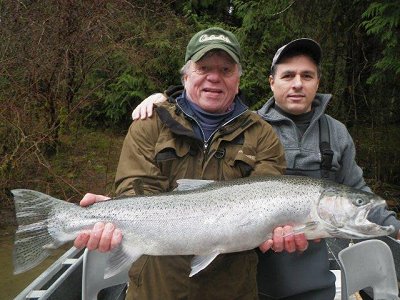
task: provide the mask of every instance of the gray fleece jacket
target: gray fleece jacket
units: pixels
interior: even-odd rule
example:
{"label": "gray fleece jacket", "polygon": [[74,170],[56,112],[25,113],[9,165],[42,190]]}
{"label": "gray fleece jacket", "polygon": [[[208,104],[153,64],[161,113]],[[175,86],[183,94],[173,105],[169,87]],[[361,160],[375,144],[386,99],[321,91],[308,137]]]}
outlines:
{"label": "gray fleece jacket", "polygon": [[[259,255],[258,279],[259,293],[277,298],[277,299],[290,296],[302,297],[306,299],[333,299],[335,291],[334,276],[329,270],[327,245],[324,240],[319,243],[309,243],[309,249],[302,253],[275,253],[271,251]],[[314,112],[310,125],[301,137],[299,134],[296,125],[291,119],[279,113],[274,107],[274,98],[269,99],[267,103],[257,112],[260,116],[272,125],[284,147],[288,170],[297,170],[302,171],[309,176],[317,177],[320,169],[321,157],[319,145],[319,126],[318,121],[325,112],[327,106],[332,96],[328,94],[317,94],[313,102]],[[371,191],[364,181],[362,171],[355,161],[355,148],[354,143],[345,125],[333,118],[327,115],[327,119],[330,133],[330,143],[333,154],[332,168],[335,173],[335,181],[355,188],[370,192]],[[368,216],[369,220],[382,225],[393,225],[395,229],[394,237],[400,229],[400,221],[396,219],[395,213],[382,208],[374,211]]]}

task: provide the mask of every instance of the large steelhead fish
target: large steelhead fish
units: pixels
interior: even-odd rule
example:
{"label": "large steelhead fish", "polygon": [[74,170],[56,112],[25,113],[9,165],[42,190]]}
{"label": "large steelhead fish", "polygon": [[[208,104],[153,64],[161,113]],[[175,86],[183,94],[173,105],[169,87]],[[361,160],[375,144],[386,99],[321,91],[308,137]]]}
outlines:
{"label": "large steelhead fish", "polygon": [[86,208],[60,200],[36,191],[20,189],[13,190],[18,226],[15,239],[14,256],[15,273],[21,273],[37,265],[50,254],[50,250],[74,239],[81,230],[91,228],[98,221],[113,223],[124,232],[122,245],[112,252],[106,271],[106,277],[111,276],[126,268],[142,255],[194,255],[190,277],[205,268],[218,254],[254,249],[271,236],[275,227],[288,224],[305,233],[308,239],[328,237],[351,238],[368,238],[387,235],[393,232],[392,226],[380,226],[366,220],[371,209],[386,205],[386,201],[375,195],[330,182],[305,177],[289,176],[277,176],[275,177],[256,177],[220,182],[193,180],[179,180],[178,191],[151,196],[139,196],[123,198],[98,203]]}

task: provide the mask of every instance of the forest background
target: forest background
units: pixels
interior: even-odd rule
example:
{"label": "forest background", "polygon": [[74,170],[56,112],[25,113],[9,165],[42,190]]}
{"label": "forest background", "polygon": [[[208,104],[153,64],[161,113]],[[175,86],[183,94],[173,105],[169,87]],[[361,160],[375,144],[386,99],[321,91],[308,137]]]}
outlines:
{"label": "forest background", "polygon": [[180,82],[179,69],[183,65],[185,48],[190,37],[199,30],[212,26],[221,26],[236,33],[242,45],[244,74],[241,79],[241,89],[245,93],[247,104],[253,109],[260,107],[271,95],[268,83],[269,68],[275,51],[282,45],[295,38],[310,37],[320,42],[323,50],[322,77],[319,92],[334,94],[327,113],[343,122],[349,128],[357,148],[357,161],[363,169],[366,180],[374,191],[389,200],[391,207],[399,211],[400,193],[400,103],[397,99],[400,93],[400,2],[396,0],[377,1],[365,0],[270,0],[250,1],[228,0],[181,1],[155,0],[0,0],[0,226],[14,222],[10,189],[25,188],[38,190],[69,201],[78,201],[87,192],[110,194],[123,138],[129,126],[131,110],[147,96]]}

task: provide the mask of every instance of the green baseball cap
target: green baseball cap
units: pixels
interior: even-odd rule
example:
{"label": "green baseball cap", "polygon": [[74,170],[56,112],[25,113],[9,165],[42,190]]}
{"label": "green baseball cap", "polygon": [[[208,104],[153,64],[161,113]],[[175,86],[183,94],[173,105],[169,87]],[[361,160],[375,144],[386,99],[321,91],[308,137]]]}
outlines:
{"label": "green baseball cap", "polygon": [[211,50],[216,49],[220,49],[228,53],[236,63],[240,63],[240,46],[238,41],[235,35],[231,32],[218,27],[213,27],[201,31],[197,33],[192,37],[187,46],[185,58],[185,62],[191,60],[195,62],[201,59],[205,54]]}

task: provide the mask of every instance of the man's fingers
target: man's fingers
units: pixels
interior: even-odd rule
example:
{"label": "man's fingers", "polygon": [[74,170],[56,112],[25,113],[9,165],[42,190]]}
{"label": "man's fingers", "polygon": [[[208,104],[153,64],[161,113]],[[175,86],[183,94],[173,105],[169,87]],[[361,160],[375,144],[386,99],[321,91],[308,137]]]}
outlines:
{"label": "man's fingers", "polygon": [[304,233],[300,233],[302,234],[295,234],[294,236],[294,240],[296,247],[297,250],[302,252],[306,250],[307,250],[308,246],[308,242],[306,238],[305,237]]}
{"label": "man's fingers", "polygon": [[95,198],[95,202],[99,202],[106,201],[112,198],[110,198],[110,197],[102,195],[97,195],[96,193]]}
{"label": "man's fingers", "polygon": [[149,103],[145,103],[144,107],[148,118],[152,117],[154,105],[152,101],[151,103],[149,100]]}
{"label": "man's fingers", "polygon": [[137,120],[139,117],[137,110],[137,109],[136,107],[132,113],[131,118],[132,116],[132,120]]}
{"label": "man's fingers", "polygon": [[121,243],[122,239],[122,233],[120,229],[115,229],[115,226],[111,223],[103,223],[99,222],[95,224],[92,230],[88,230],[80,232],[74,242],[74,247],[81,249],[86,247],[90,250],[95,250],[97,249],[101,252],[106,252],[111,250],[116,247]]}
{"label": "man's fingers", "polygon": [[96,199],[95,194],[90,193],[86,193],[80,202],[80,206],[84,206],[85,207],[93,204],[93,202],[94,204]]}
{"label": "man's fingers", "polygon": [[151,95],[144,100],[136,107],[132,113],[132,119],[135,120],[140,119],[144,120],[144,119],[152,117],[153,114],[154,104],[162,102],[166,100],[165,96],[161,93],[156,93]]}
{"label": "man's fingers", "polygon": [[95,224],[91,232],[89,240],[86,247],[90,250],[94,250],[98,248],[99,243],[105,226],[104,223],[99,222]]}
{"label": "man's fingers", "polygon": [[91,193],[86,193],[80,202],[80,206],[81,206],[85,207],[93,204],[97,202],[100,202],[105,201],[110,199],[110,197],[102,195],[99,195]]}
{"label": "man's fingers", "polygon": [[282,252],[284,249],[284,244],[283,229],[282,227],[278,227],[274,229],[273,236],[273,247],[272,247],[275,252]]}
{"label": "man's fingers", "polygon": [[284,242],[284,248],[287,252],[291,253],[295,251],[296,249],[295,239],[293,234],[293,230],[292,226],[284,226],[283,228]]}
{"label": "man's fingers", "polygon": [[120,229],[115,229],[111,240],[110,250],[114,249],[115,248],[122,242],[122,233]]}
{"label": "man's fingers", "polygon": [[102,232],[102,233],[98,246],[98,250],[101,252],[106,252],[110,250],[111,241],[112,239],[113,233],[115,229],[114,225],[110,223],[106,223],[108,224],[105,224],[104,229]]}
{"label": "man's fingers", "polygon": [[270,239],[266,241],[259,246],[260,251],[263,253],[264,253],[270,249],[273,245],[273,241],[274,240]]}
{"label": "man's fingers", "polygon": [[88,241],[90,236],[90,232],[86,231],[82,231],[77,237],[74,242],[74,246],[79,249],[81,249],[85,247]]}
{"label": "man's fingers", "polygon": [[139,105],[141,106],[140,109],[140,118],[143,120],[147,118],[148,116],[148,103],[145,99],[145,101]]}

